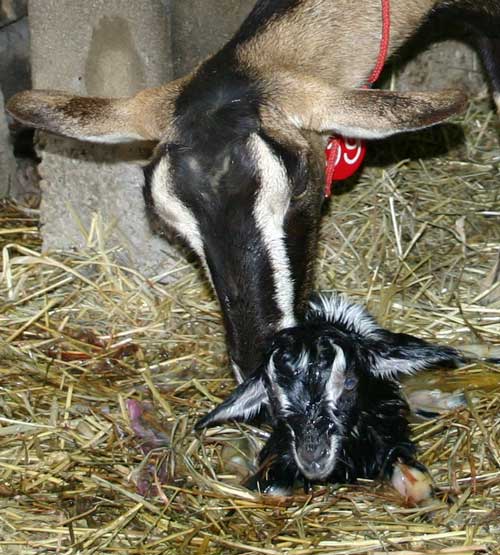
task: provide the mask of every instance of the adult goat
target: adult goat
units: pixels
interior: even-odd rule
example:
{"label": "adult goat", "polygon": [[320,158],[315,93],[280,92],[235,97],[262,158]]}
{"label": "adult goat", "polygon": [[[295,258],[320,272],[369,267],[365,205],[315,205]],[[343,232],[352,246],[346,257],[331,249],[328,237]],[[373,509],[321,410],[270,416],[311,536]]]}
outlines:
{"label": "adult goat", "polygon": [[[133,97],[116,99],[81,97],[58,91],[27,91],[14,96],[6,106],[11,115],[29,126],[86,141],[109,143],[140,139],[158,140],[156,151],[146,171],[146,198],[165,222],[189,243],[204,264],[221,304],[230,356],[238,382],[260,365],[267,340],[278,330],[292,325],[303,312],[310,287],[324,188],[324,149],[328,135],[336,133],[355,138],[376,139],[437,124],[465,107],[466,99],[460,91],[406,93],[364,89],[379,53],[381,29],[381,0],[260,0],[229,43],[187,76],[160,87],[142,91]],[[432,13],[442,10],[459,10],[478,31],[484,63],[491,76],[495,98],[500,105],[499,34],[492,18],[500,16],[499,1],[447,0],[392,0],[389,55],[395,52]]]}

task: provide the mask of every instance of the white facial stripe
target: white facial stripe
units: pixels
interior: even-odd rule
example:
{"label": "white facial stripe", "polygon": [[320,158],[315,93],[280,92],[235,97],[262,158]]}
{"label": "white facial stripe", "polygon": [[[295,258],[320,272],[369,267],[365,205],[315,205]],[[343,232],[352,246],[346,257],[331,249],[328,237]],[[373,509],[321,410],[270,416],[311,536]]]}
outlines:
{"label": "white facial stripe", "polygon": [[294,313],[294,290],[289,261],[286,250],[284,228],[284,221],[290,200],[290,191],[288,183],[288,179],[284,165],[271,151],[264,141],[254,133],[250,138],[250,146],[255,157],[262,182],[262,186],[258,192],[254,209],[254,214],[258,228],[261,232],[272,267],[275,292],[274,298],[282,314],[279,328],[291,327],[296,324]]}
{"label": "white facial stripe", "polygon": [[333,472],[337,459],[338,453],[340,446],[340,441],[337,435],[332,435],[330,439],[330,449],[329,456],[327,462],[324,466],[324,472],[320,479],[324,479]]}
{"label": "white facial stripe", "polygon": [[154,170],[151,183],[151,191],[155,206],[159,213],[165,222],[169,223],[187,240],[189,244],[201,259],[206,269],[207,268],[202,239],[197,222],[192,212],[173,193],[172,183],[169,172],[169,166],[168,155],[164,155],[161,159]]}
{"label": "white facial stripe", "polygon": [[295,363],[298,369],[303,371],[306,370],[309,363],[309,351],[306,349],[302,349]]}
{"label": "white facial stripe", "polygon": [[279,407],[279,411],[281,415],[286,417],[290,411],[290,404],[288,399],[284,391],[278,383],[276,377],[276,368],[274,362],[274,357],[275,353],[273,353],[270,358],[267,368],[267,371],[273,392],[275,396],[278,401]]}
{"label": "white facial stripe", "polygon": [[336,356],[332,365],[331,372],[326,387],[326,399],[331,408],[335,408],[336,404],[344,389],[346,364],[345,356],[343,351],[338,345],[333,345],[336,352]]}

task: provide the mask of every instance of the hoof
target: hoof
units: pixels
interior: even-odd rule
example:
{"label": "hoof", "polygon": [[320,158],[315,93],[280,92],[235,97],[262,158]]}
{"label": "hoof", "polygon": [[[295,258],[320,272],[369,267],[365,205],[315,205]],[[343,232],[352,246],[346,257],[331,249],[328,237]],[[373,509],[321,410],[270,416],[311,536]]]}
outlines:
{"label": "hoof", "polygon": [[252,476],[243,482],[243,486],[253,491],[259,492],[264,495],[269,495],[279,497],[285,497],[293,494],[293,484],[283,482],[276,480],[276,481],[265,479],[257,474]]}
{"label": "hoof", "polygon": [[432,497],[432,481],[427,470],[420,470],[424,466],[417,462],[419,469],[415,465],[411,466],[401,462],[395,462],[391,479],[392,486],[397,490],[407,503],[414,505],[418,504]]}

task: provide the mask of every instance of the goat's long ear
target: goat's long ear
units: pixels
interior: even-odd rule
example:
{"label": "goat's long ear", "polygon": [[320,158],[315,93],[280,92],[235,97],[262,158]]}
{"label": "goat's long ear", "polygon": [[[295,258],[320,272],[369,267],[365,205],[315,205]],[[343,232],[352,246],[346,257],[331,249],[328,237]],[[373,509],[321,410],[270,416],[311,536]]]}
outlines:
{"label": "goat's long ear", "polygon": [[378,377],[396,377],[401,374],[412,374],[418,371],[438,367],[455,368],[466,361],[465,356],[452,347],[435,345],[410,335],[399,333],[393,333],[386,330],[380,330],[375,337],[363,339],[369,361],[369,370]]}
{"label": "goat's long ear", "polygon": [[436,124],[465,109],[467,98],[463,92],[458,90],[444,90],[436,92],[398,92],[383,90],[361,89],[346,89],[335,87],[324,81],[305,76],[287,75],[276,75],[269,82],[268,104],[264,106],[263,113],[264,125],[267,114],[269,120],[268,125],[274,127],[279,123],[279,119],[273,107],[288,120],[284,125],[291,123],[299,128],[324,133],[337,133],[350,137],[369,139],[384,138],[398,133],[425,128]]}
{"label": "goat's long ear", "polygon": [[244,421],[248,421],[255,417],[261,409],[267,402],[268,398],[261,373],[253,375],[242,383],[236,389],[225,401],[196,423],[195,428],[199,430],[208,427],[230,420]]}
{"label": "goat's long ear", "polygon": [[57,134],[85,141],[104,143],[117,143],[135,140],[159,140],[168,127],[173,117],[175,99],[181,86],[177,80],[161,87],[146,89],[129,98],[109,98],[76,96],[60,91],[36,90],[24,91],[13,96],[8,102],[6,108],[8,113],[25,125]]}

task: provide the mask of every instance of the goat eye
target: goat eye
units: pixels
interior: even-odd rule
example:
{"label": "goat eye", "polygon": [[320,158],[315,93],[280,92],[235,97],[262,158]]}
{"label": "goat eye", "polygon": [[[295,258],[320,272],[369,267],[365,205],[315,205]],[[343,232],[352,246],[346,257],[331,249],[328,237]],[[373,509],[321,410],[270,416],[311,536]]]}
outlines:
{"label": "goat eye", "polygon": [[357,384],[357,379],[353,377],[352,377],[345,379],[344,387],[346,390],[350,390],[354,389]]}
{"label": "goat eye", "polygon": [[305,197],[308,191],[307,182],[308,181],[304,181],[304,182],[300,184],[296,187],[294,188],[292,196],[292,201],[296,201],[300,200]]}

